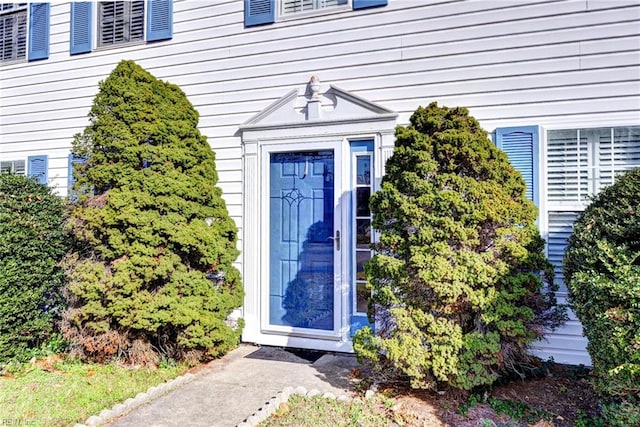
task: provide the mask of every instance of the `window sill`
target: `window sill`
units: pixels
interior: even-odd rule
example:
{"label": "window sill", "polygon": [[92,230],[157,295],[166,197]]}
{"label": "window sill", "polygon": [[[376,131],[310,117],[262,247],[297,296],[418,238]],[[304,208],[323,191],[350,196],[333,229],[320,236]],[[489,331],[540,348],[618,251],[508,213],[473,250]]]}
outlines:
{"label": "window sill", "polygon": [[0,66],[8,66],[13,65],[26,63],[28,62],[26,58],[21,58],[23,59],[19,59],[7,61],[0,61]]}
{"label": "window sill", "polygon": [[129,47],[134,46],[139,46],[147,44],[146,40],[136,40],[138,41],[124,42],[100,46],[97,46],[94,51],[95,52],[106,51],[116,49]]}
{"label": "window sill", "polygon": [[316,17],[336,14],[352,10],[352,7],[349,3],[344,5],[336,6],[327,8],[319,9],[309,11],[292,13],[285,15],[280,14],[277,18],[276,22],[285,22]]}

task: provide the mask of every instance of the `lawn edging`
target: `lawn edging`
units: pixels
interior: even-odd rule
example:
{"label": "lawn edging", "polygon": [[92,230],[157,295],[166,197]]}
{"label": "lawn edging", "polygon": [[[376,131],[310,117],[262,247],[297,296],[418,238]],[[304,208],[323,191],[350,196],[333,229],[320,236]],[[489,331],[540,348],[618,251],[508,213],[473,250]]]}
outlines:
{"label": "lawn edging", "polygon": [[135,397],[126,399],[124,402],[116,404],[112,408],[103,410],[97,415],[90,416],[83,424],[79,423],[75,424],[74,427],[91,427],[105,424],[134,410],[140,406],[160,397],[165,394],[194,380],[198,376],[191,373],[187,373],[158,385],[149,387],[146,392],[140,392]]}

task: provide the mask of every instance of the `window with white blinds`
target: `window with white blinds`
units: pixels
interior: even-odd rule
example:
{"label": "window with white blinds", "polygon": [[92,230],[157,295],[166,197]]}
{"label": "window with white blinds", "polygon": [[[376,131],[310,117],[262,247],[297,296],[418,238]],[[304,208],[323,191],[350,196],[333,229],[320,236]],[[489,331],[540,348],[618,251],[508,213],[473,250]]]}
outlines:
{"label": "window with white blinds", "polygon": [[144,9],[145,1],[121,1],[99,2],[98,11],[98,46],[106,46],[144,40]]}
{"label": "window with white blinds", "polygon": [[1,61],[8,61],[21,60],[26,58],[27,46],[27,3],[0,3],[0,47]]}
{"label": "window with white blinds", "polygon": [[333,7],[347,4],[347,0],[283,0],[281,3],[281,14],[285,16],[297,13]]}
{"label": "window with white blinds", "polygon": [[568,238],[573,230],[573,224],[590,201],[590,196],[595,195],[607,186],[613,184],[615,178],[625,171],[640,167],[640,126],[628,127],[602,128],[559,130],[548,130],[547,135],[547,191],[546,206],[548,226],[548,259],[555,265],[556,281],[560,286],[560,297],[567,293],[562,273],[562,262]]}
{"label": "window with white blinds", "polygon": [[0,174],[10,174],[25,175],[26,172],[25,167],[25,160],[13,160],[9,161],[0,161]]}
{"label": "window with white blinds", "polygon": [[632,127],[601,128],[564,130],[550,130],[547,134],[547,168],[548,202],[554,204],[588,204],[589,196],[597,194],[601,189],[612,184],[616,176],[625,171],[640,166],[640,126]]}

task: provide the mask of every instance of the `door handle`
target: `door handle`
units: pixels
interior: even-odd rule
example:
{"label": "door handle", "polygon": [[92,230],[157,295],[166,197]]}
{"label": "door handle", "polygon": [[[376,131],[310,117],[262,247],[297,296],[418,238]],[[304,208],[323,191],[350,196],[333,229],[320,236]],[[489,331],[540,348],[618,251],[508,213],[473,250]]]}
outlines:
{"label": "door handle", "polygon": [[329,240],[335,241],[336,245],[336,250],[339,251],[340,251],[340,231],[338,230],[336,231],[336,235],[335,237],[331,236],[328,237]]}

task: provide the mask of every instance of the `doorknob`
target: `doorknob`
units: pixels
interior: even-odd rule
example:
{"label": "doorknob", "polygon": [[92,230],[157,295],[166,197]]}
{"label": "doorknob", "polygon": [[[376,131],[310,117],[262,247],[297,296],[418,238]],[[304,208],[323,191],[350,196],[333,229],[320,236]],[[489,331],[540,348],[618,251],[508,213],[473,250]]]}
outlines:
{"label": "doorknob", "polygon": [[339,251],[340,251],[340,231],[338,230],[336,231],[336,235],[335,237],[331,236],[328,237],[328,239],[335,241],[336,245],[336,250]]}

